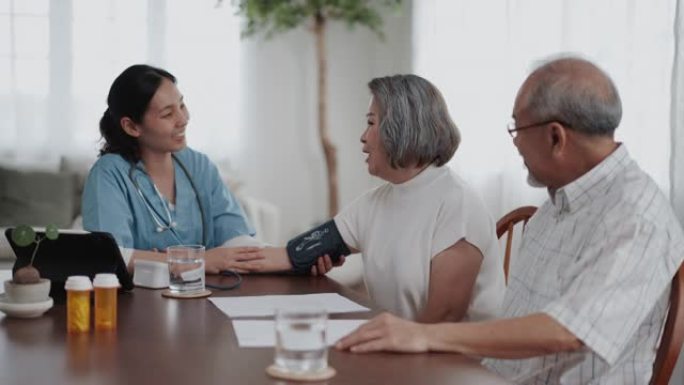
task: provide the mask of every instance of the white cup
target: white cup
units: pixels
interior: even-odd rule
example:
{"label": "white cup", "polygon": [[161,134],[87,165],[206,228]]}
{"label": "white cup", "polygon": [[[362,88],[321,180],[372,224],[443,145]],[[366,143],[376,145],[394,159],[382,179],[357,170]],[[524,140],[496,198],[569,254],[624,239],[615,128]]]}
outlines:
{"label": "white cup", "polygon": [[51,286],[51,281],[42,277],[38,283],[24,284],[18,284],[10,280],[5,281],[4,284],[5,295],[10,302],[17,303],[32,303],[43,302],[48,299]]}
{"label": "white cup", "polygon": [[297,307],[288,309],[276,309],[275,326],[276,340],[274,361],[276,366],[283,371],[298,374],[319,372],[327,369],[328,348],[326,342],[327,312],[321,307]]}
{"label": "white cup", "polygon": [[169,289],[171,293],[178,294],[190,294],[205,291],[205,247],[200,245],[179,245],[167,247],[167,258],[169,274]]}

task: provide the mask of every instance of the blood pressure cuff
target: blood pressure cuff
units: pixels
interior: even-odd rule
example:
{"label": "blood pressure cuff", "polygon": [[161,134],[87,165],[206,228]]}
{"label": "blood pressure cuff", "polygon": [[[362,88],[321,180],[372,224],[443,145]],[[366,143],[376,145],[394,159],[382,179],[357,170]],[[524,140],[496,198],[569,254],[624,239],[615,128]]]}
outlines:
{"label": "blood pressure cuff", "polygon": [[286,248],[294,272],[302,274],[306,274],[311,270],[311,266],[317,262],[318,257],[328,254],[333,263],[339,262],[340,256],[350,254],[350,250],[344,242],[333,219],[327,222],[313,229],[299,235],[289,241]]}

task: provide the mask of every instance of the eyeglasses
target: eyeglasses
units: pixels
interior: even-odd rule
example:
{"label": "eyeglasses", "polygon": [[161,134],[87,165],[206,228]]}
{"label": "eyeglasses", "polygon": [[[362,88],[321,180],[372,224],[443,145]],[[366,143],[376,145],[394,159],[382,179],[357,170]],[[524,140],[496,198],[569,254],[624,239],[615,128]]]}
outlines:
{"label": "eyeglasses", "polygon": [[544,126],[551,123],[558,122],[558,120],[554,119],[536,123],[525,125],[526,126],[516,127],[516,123],[514,119],[508,123],[507,128],[509,135],[513,138],[517,137],[517,132],[527,129],[539,126]]}

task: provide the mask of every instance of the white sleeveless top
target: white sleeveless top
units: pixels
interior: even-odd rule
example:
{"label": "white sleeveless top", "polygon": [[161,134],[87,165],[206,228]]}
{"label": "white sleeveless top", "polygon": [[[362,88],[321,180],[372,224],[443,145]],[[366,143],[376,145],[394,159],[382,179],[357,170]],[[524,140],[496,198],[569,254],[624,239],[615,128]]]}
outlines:
{"label": "white sleeveless top", "polygon": [[505,288],[502,260],[499,254],[494,222],[480,197],[447,167],[436,167],[430,166],[409,181],[401,184],[386,183],[360,196],[335,217],[335,222],[346,244],[362,252],[364,264],[364,276],[371,298],[381,307],[404,318],[415,319],[427,303],[430,275],[431,259],[463,238],[480,250],[484,258],[472,292],[472,298],[464,320],[474,321],[497,317]]}

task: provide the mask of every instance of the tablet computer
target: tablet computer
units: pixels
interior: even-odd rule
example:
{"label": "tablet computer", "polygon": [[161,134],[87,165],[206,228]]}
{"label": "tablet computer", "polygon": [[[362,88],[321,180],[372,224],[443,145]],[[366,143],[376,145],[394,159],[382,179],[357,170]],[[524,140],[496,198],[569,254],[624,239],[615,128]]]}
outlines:
{"label": "tablet computer", "polygon": [[[50,296],[57,302],[63,302],[66,298],[64,287],[67,277],[74,275],[85,275],[93,279],[97,273],[113,273],[117,275],[123,291],[133,290],[133,282],[124,262],[117,244],[111,234],[103,232],[91,232],[68,230],[59,230],[59,237],[55,240],[46,239],[41,242],[33,263],[34,267],[40,272],[40,276],[51,280]],[[17,246],[12,240],[11,234],[12,228],[7,228],[5,234],[17,258],[13,268],[13,272],[29,264],[35,244],[24,247]],[[36,235],[44,237],[44,230],[37,230]]]}

